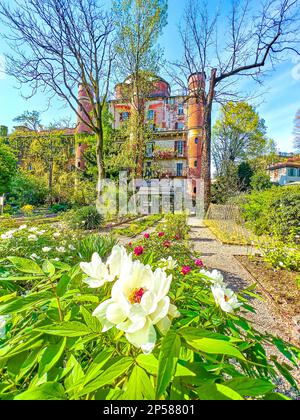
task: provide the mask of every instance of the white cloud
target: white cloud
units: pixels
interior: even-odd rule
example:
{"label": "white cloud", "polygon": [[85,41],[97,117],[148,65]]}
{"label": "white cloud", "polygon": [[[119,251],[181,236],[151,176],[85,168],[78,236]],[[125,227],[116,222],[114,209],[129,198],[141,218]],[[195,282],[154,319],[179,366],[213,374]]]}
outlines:
{"label": "white cloud", "polygon": [[6,78],[5,65],[5,58],[1,53],[0,56],[0,80],[2,80]]}

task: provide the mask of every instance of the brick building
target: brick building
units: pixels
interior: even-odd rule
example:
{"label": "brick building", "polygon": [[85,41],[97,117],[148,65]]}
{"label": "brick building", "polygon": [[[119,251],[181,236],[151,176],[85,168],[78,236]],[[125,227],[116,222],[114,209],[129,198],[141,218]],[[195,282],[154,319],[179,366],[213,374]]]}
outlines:
{"label": "brick building", "polygon": [[[196,192],[196,180],[201,174],[201,158],[203,146],[202,135],[204,117],[202,104],[197,99],[200,90],[205,88],[205,76],[200,73],[190,75],[188,82],[189,95],[172,95],[169,83],[160,77],[155,80],[153,90],[145,101],[145,123],[153,130],[153,135],[146,147],[146,155],[144,161],[144,177],[182,179],[187,178],[192,180],[190,193],[194,196]],[[109,101],[109,108],[113,118],[113,129],[119,129],[125,121],[129,119],[131,111],[131,103],[124,98],[122,84],[118,84],[115,89],[115,99]],[[91,105],[87,94],[80,85],[79,90],[79,96],[81,103],[80,112],[84,115],[84,107],[90,113]],[[84,165],[82,155],[85,145],[79,144],[76,156],[76,166],[83,169]],[[77,133],[89,133],[91,129],[84,123],[78,121]],[[128,78],[124,83],[128,83]]]}

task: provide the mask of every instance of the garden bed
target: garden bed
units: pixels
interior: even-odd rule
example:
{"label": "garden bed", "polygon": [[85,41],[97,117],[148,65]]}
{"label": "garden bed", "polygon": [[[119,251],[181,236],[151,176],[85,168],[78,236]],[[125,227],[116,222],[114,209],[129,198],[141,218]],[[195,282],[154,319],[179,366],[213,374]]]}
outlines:
{"label": "garden bed", "polygon": [[300,274],[296,272],[292,272],[285,270],[277,270],[267,265],[261,257],[255,257],[239,256],[236,257],[272,298],[277,307],[280,312],[289,317],[293,317],[300,314],[300,290],[297,284],[297,279],[300,280]]}

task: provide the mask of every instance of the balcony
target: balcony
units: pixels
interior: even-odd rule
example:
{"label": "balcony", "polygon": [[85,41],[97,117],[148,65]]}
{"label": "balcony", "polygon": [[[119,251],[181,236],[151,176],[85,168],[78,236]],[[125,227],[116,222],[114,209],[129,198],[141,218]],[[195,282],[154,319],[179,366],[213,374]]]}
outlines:
{"label": "balcony", "polygon": [[170,150],[157,150],[153,152],[152,157],[158,159],[162,160],[166,160],[178,158],[186,158],[186,154],[184,153],[178,153],[178,151]]}

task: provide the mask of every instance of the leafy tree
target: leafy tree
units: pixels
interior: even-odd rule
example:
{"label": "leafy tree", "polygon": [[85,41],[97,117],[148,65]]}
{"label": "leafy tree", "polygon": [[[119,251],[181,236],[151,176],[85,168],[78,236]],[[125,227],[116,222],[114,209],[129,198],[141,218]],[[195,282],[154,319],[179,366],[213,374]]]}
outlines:
{"label": "leafy tree", "polygon": [[41,129],[42,127],[40,118],[40,114],[38,111],[34,111],[30,112],[31,111],[25,111],[23,114],[13,119],[13,121],[17,123],[17,124],[27,128],[33,131],[37,131]]}
{"label": "leafy tree", "polygon": [[1,144],[0,149],[0,195],[8,192],[10,183],[17,170],[17,160],[15,155],[13,151],[9,146],[5,144]]}
{"label": "leafy tree", "polygon": [[236,164],[242,161],[246,161],[264,154],[269,142],[266,136],[266,129],[264,120],[260,119],[258,114],[251,105],[244,102],[233,103],[229,102],[223,107],[220,118],[216,121],[213,132],[213,142],[212,151],[216,169],[218,175],[222,174],[226,176],[228,164],[232,163]]}
{"label": "leafy tree", "polygon": [[254,190],[259,191],[263,191],[268,189],[272,187],[273,184],[272,183],[270,180],[270,176],[265,172],[260,171],[256,173],[251,177],[251,188]]}
{"label": "leafy tree", "polygon": [[10,203],[19,207],[27,204],[37,206],[45,203],[48,193],[46,184],[43,179],[31,175],[21,170],[12,178],[10,185],[9,193],[7,198]]}
{"label": "leafy tree", "polygon": [[[122,94],[125,101],[130,107],[131,111],[129,119],[123,128],[123,137],[128,139],[127,144],[123,149],[121,160],[129,163],[136,175],[141,176],[143,172],[143,162],[145,151],[145,145],[149,136],[149,131],[145,125],[145,101],[153,89],[157,74],[161,63],[162,51],[157,45],[158,38],[167,22],[167,0],[123,0],[119,1],[114,1],[114,11],[116,19],[117,32],[116,55],[118,74],[122,79],[122,83],[126,78],[126,83],[121,84]],[[127,150],[127,156],[123,155]]]}

